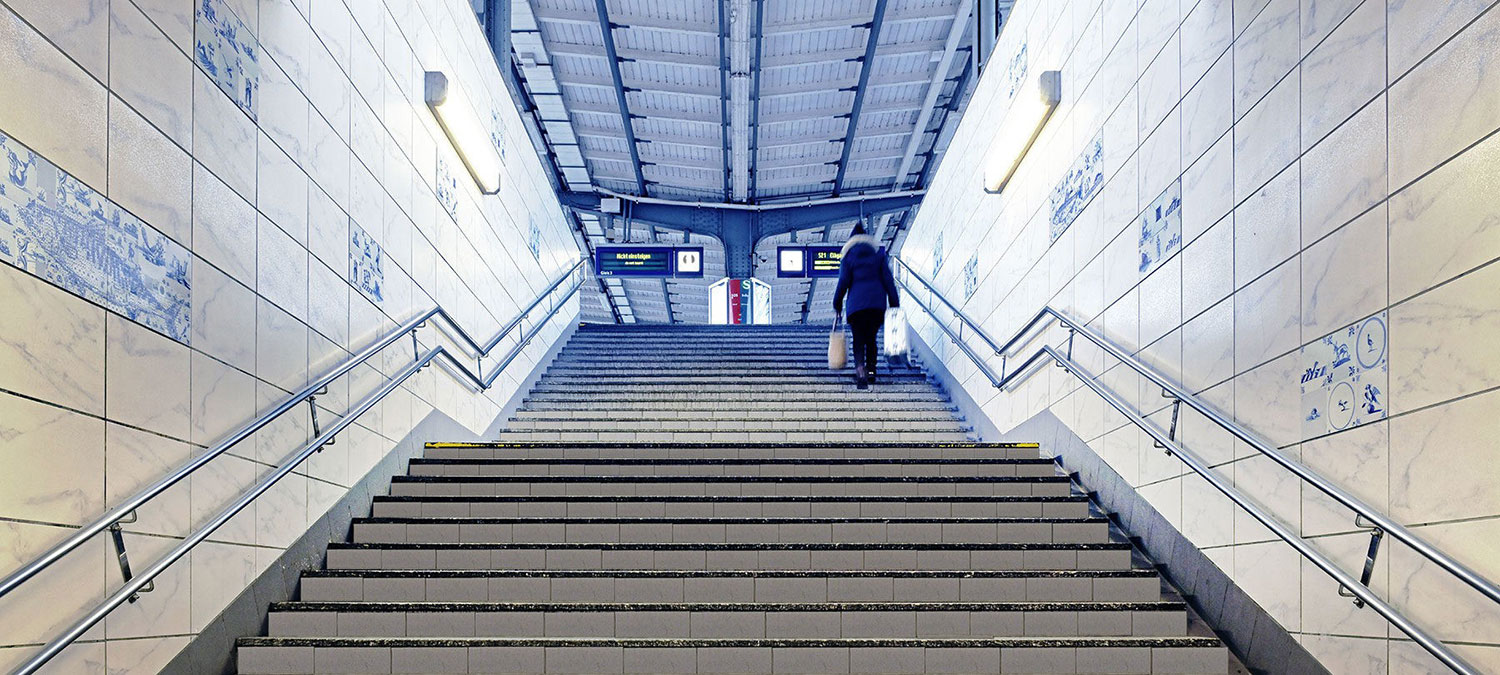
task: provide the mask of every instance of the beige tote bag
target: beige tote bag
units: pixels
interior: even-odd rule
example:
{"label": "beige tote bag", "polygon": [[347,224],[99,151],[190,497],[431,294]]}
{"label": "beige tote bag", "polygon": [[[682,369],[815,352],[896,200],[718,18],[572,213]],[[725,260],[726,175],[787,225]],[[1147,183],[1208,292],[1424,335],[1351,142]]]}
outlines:
{"label": "beige tote bag", "polygon": [[829,337],[828,358],[829,368],[833,370],[842,370],[847,365],[847,337],[845,332],[842,328],[838,317],[836,317]]}

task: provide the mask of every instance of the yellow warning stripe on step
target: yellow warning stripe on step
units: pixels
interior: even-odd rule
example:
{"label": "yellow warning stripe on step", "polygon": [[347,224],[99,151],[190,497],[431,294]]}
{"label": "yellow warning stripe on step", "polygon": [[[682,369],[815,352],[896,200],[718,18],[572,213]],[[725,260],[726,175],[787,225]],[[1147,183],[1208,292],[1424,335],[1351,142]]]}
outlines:
{"label": "yellow warning stripe on step", "polygon": [[[737,443],[704,443],[698,440],[687,443],[671,443],[667,441],[606,441],[603,446],[686,446],[739,447],[783,446],[790,447],[828,446],[828,441],[776,441],[772,443],[745,443],[741,441]],[[601,441],[514,441],[510,444],[503,441],[480,441],[480,443],[427,443],[428,449],[477,449],[481,447],[545,447],[568,446],[598,446]],[[930,447],[934,449],[964,449],[969,446],[979,450],[985,447],[1013,447],[1017,449],[1040,449],[1041,443],[920,443],[916,441],[909,443],[869,443],[865,441],[855,441],[855,443],[830,443],[834,446],[857,446],[886,447],[897,446]]]}

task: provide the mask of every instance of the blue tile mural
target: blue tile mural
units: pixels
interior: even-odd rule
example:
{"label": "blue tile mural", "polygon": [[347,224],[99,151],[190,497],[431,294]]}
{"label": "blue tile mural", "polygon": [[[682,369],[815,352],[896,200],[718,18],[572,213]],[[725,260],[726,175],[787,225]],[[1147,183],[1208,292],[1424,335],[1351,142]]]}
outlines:
{"label": "blue tile mural", "polygon": [[1382,419],[1388,415],[1386,396],[1389,376],[1387,314],[1383,311],[1301,348],[1302,369],[1300,382],[1303,436],[1309,439]]}
{"label": "blue tile mural", "polygon": [[506,149],[506,143],[505,126],[502,118],[498,112],[491,111],[491,140],[495,145],[502,161],[505,159]]}
{"label": "blue tile mural", "polygon": [[1013,98],[1024,83],[1029,68],[1027,49],[1027,44],[1023,43],[1018,52],[1012,59],[1008,65],[1005,77],[1008,88],[1008,98]]}
{"label": "blue tile mural", "polygon": [[223,0],[200,0],[195,20],[195,59],[217,86],[254,120],[257,116],[259,68],[257,43],[251,32]]}
{"label": "blue tile mural", "polygon": [[1180,250],[1183,244],[1181,209],[1181,184],[1180,179],[1173,182],[1140,216],[1139,267],[1140,275],[1145,276]]}
{"label": "blue tile mural", "polygon": [[188,341],[191,315],[191,278],[192,256],[186,249],[6,135],[0,134],[0,152],[4,157],[5,180],[0,181],[0,259],[181,342]]}
{"label": "blue tile mural", "polygon": [[964,299],[967,300],[971,298],[977,290],[978,282],[978,253],[976,252],[971,257],[965,265],[963,269],[964,283]]}
{"label": "blue tile mural", "polygon": [[378,303],[383,301],[383,251],[373,238],[355,223],[350,222],[349,268],[349,283],[371,300]]}
{"label": "blue tile mural", "polygon": [[457,204],[457,181],[450,170],[445,159],[439,154],[436,163],[436,196],[445,211],[452,217],[456,218]]}
{"label": "blue tile mural", "polygon": [[1104,183],[1102,131],[1088,145],[1053,191],[1049,199],[1050,215],[1050,236],[1052,241],[1056,241],[1078,216]]}
{"label": "blue tile mural", "polygon": [[527,246],[534,258],[539,259],[541,244],[541,228],[536,218],[533,214],[529,219],[529,229],[527,242]]}
{"label": "blue tile mural", "polygon": [[944,239],[943,232],[939,231],[933,245],[932,254],[933,265],[931,273],[931,278],[936,279],[937,274],[941,270],[944,260]]}

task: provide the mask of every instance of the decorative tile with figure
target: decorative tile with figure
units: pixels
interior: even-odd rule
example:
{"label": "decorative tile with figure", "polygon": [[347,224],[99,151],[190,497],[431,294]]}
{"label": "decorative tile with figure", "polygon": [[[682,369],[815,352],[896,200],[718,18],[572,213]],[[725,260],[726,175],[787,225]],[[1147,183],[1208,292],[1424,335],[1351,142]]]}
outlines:
{"label": "decorative tile with figure", "polygon": [[436,161],[436,177],[435,188],[436,196],[445,211],[452,217],[457,217],[457,181],[450,169],[446,160],[440,154]]}
{"label": "decorative tile with figure", "polygon": [[1388,346],[1386,313],[1382,312],[1345,328],[1302,348],[1301,355],[1303,368],[1300,378],[1303,436],[1309,438],[1347,429],[1384,418],[1388,415],[1386,396],[1389,378],[1387,358]]}
{"label": "decorative tile with figure", "polygon": [[964,281],[964,299],[967,300],[972,297],[977,290],[978,284],[978,253],[976,252],[965,265],[963,269]]}
{"label": "decorative tile with figure", "polygon": [[527,242],[527,246],[534,258],[539,259],[541,246],[541,228],[536,216],[533,213],[528,220],[529,224],[529,229]]}
{"label": "decorative tile with figure", "polygon": [[371,300],[378,303],[383,301],[383,284],[384,280],[383,261],[383,251],[373,238],[356,224],[350,223],[349,270],[349,282]]}
{"label": "decorative tile with figure", "polygon": [[1050,217],[1050,239],[1055,242],[1062,235],[1104,184],[1102,130],[1085,148],[1083,153],[1074,163],[1062,180],[1054,189],[1049,199]]}
{"label": "decorative tile with figure", "polygon": [[939,232],[935,240],[932,251],[932,256],[933,264],[931,273],[931,277],[935,279],[938,273],[941,269],[944,261],[944,241],[943,232]]}
{"label": "decorative tile with figure", "polygon": [[192,256],[186,249],[8,136],[0,134],[0,151],[4,156],[5,179],[0,182],[0,259],[183,343],[188,339],[191,316],[191,280]]}
{"label": "decorative tile with figure", "polygon": [[250,30],[234,13],[223,0],[200,0],[195,21],[195,59],[216,85],[253,119],[257,119],[258,89],[260,72],[257,43]]}
{"label": "decorative tile with figure", "polygon": [[1181,179],[1173,182],[1140,216],[1139,270],[1143,277],[1181,250],[1183,242],[1181,204]]}

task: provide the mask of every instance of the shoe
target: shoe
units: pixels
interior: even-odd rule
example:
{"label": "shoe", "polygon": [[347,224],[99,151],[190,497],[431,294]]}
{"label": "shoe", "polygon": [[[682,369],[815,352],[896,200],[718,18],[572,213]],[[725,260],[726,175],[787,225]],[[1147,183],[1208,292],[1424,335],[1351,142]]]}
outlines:
{"label": "shoe", "polygon": [[877,378],[875,373],[876,372],[872,370],[867,376],[866,380],[868,384],[873,385],[877,383]]}
{"label": "shoe", "polygon": [[857,389],[863,390],[868,389],[868,381],[865,370],[863,366],[856,366],[855,371]]}

